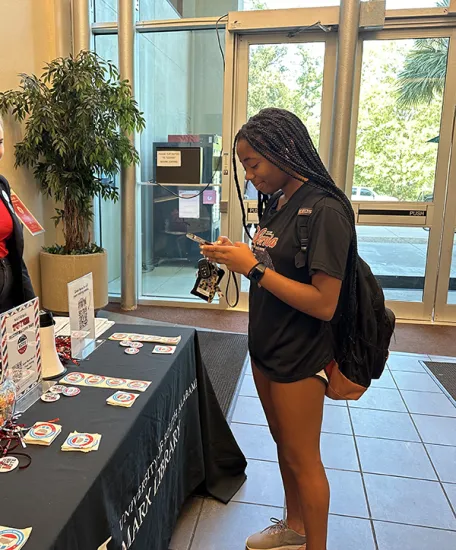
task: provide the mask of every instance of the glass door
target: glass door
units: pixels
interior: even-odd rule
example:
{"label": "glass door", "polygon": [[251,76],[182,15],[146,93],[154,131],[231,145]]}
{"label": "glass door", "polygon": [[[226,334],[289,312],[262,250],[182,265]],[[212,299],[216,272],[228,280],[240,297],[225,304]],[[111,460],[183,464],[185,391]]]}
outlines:
{"label": "glass door", "polygon": [[[435,31],[385,31],[378,33],[365,33],[361,40],[353,123],[352,154],[347,187],[358,215],[359,254],[369,263],[382,286],[390,306],[399,318],[411,320],[433,320],[436,301],[436,289],[441,257],[441,249],[444,227],[454,225],[454,213],[450,224],[443,223],[448,211],[445,206],[452,182],[448,175],[456,87],[454,80],[445,77],[454,73],[454,31],[448,29]],[[445,284],[448,294],[448,271]]]}
{"label": "glass door", "polygon": [[[329,156],[336,53],[336,36],[332,34],[317,33],[291,38],[284,34],[272,34],[239,36],[237,48],[237,62],[235,78],[234,125],[232,129],[232,139],[248,118],[266,107],[277,107],[291,110],[304,121],[325,163],[328,163]],[[247,241],[248,238],[243,228],[241,210],[235,189],[231,189],[229,231],[231,238],[237,241]],[[252,185],[243,181],[244,170],[238,163],[238,173],[244,194],[244,204],[247,210],[253,213],[249,227],[249,233],[253,236],[256,204],[256,192]],[[241,296],[240,307],[247,308],[249,283],[244,277],[241,282]]]}
{"label": "glass door", "polygon": [[[446,77],[456,73],[456,31],[448,29],[390,30],[361,33],[355,71],[355,91],[346,189],[356,211],[360,254],[369,263],[384,289],[388,303],[400,320],[456,320],[456,259],[454,237],[456,214],[456,159],[450,164],[454,126],[456,80]],[[231,130],[231,140],[247,118],[264,107],[275,106],[293,110],[306,123],[323,160],[328,166],[330,145],[337,41],[336,33],[310,33],[292,38],[283,34],[240,35],[234,50],[236,58],[234,77],[233,124]],[[247,240],[242,225],[241,210],[235,189],[231,187],[228,199],[230,205],[227,230],[233,240]],[[252,234],[256,203],[255,191],[245,182],[244,203],[251,214]],[[248,281],[242,280],[241,307],[247,308]],[[242,166],[238,165],[238,175],[243,175]]]}

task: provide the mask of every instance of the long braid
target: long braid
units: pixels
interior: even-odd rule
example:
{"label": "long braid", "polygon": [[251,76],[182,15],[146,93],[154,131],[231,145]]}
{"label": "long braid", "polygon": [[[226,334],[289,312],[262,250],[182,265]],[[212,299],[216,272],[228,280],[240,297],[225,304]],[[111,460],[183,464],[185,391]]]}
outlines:
{"label": "long braid", "polygon": [[[298,117],[289,111],[273,108],[268,108],[253,116],[241,129],[235,139],[233,159],[235,179],[239,196],[241,196],[234,155],[237,141],[242,138],[247,140],[252,148],[288,175],[296,179],[307,180],[306,184],[311,185],[323,191],[340,202],[352,226],[352,240],[345,279],[346,289],[345,299],[346,315],[342,327],[341,355],[344,359],[349,353],[354,354],[353,344],[355,339],[357,312],[357,260],[358,256],[357,241],[354,213],[350,202],[344,192],[337,187],[323,163],[311,139],[306,127]],[[265,198],[259,195],[259,216],[262,209],[261,204]],[[243,223],[246,217],[242,200]]]}

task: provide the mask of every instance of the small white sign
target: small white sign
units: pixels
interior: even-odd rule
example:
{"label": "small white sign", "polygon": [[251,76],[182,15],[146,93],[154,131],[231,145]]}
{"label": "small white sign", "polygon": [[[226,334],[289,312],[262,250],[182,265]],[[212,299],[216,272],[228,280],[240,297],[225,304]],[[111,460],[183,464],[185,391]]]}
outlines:
{"label": "small white sign", "polygon": [[157,167],[181,167],[182,165],[181,155],[181,151],[157,151]]}
{"label": "small white sign", "polygon": [[83,359],[89,355],[84,352],[90,347],[92,348],[89,352],[93,351],[96,336],[95,331],[94,303],[93,296],[93,282],[92,273],[90,273],[68,284],[69,309],[70,327],[72,357],[76,359]]}
{"label": "small white sign", "polygon": [[197,190],[180,190],[179,195],[179,218],[184,219],[200,219],[200,196]]}
{"label": "small white sign", "polygon": [[41,379],[41,357],[39,323],[39,308],[38,297],[5,313],[0,317],[1,333],[1,351],[0,384],[6,372],[10,375],[16,386],[17,398],[21,397],[38,385]]}

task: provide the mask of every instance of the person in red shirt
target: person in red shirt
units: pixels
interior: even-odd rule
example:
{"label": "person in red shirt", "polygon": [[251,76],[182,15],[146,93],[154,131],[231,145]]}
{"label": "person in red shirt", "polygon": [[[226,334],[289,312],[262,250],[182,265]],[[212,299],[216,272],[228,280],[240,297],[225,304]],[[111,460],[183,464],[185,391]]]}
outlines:
{"label": "person in red shirt", "polygon": [[[12,204],[10,187],[6,179],[0,175],[0,314],[35,297],[33,287],[26,267],[23,258],[24,243],[22,226],[14,211]],[[4,154],[4,135],[3,122],[0,116],[0,161]]]}

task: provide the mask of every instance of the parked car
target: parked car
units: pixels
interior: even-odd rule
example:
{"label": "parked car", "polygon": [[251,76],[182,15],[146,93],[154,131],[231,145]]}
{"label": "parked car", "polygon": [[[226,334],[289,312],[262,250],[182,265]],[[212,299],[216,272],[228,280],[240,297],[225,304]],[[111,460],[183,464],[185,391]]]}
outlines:
{"label": "parked car", "polygon": [[417,200],[419,202],[433,202],[434,200],[434,196],[433,192],[421,192],[418,197]]}
{"label": "parked car", "polygon": [[366,187],[362,187],[354,186],[352,189],[352,196],[351,200],[354,201],[398,201],[397,197],[393,197],[384,195],[380,195],[371,189]]}

